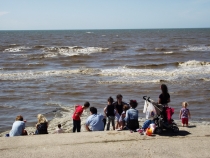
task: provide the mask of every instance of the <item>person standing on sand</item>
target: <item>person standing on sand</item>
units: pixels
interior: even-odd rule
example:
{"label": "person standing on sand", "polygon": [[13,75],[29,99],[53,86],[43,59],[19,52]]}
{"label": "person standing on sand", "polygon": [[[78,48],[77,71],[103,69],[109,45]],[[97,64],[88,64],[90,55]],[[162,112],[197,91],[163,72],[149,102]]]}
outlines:
{"label": "person standing on sand", "polygon": [[170,101],[170,94],[168,93],[168,89],[166,85],[164,84],[161,85],[161,89],[162,93],[159,95],[159,99],[158,103],[163,105],[168,106],[168,104]]}
{"label": "person standing on sand", "polygon": [[104,125],[103,120],[104,116],[100,114],[97,114],[97,109],[94,107],[90,107],[90,111],[91,115],[87,118],[86,123],[86,125],[85,126],[87,131],[104,131]]}
{"label": "person standing on sand", "polygon": [[112,97],[109,97],[107,101],[108,101],[108,105],[104,108],[104,113],[107,117],[108,119],[107,128],[107,132],[110,128],[110,124],[112,121],[113,130],[115,130],[115,108],[113,104],[114,101]]}
{"label": "person standing on sand", "polygon": [[183,128],[186,123],[186,126],[188,126],[188,118],[192,117],[191,116],[189,109],[187,109],[188,104],[189,105],[187,102],[183,102],[182,104],[183,108],[181,108],[179,116],[182,121],[182,124]]}
{"label": "person standing on sand", "polygon": [[122,100],[123,96],[120,94],[119,93],[116,97],[117,101],[114,103],[113,103],[115,107],[116,113],[115,117],[116,119],[116,123],[117,121],[115,129],[118,129],[120,125],[119,124],[119,120],[121,115],[123,111],[123,107],[126,103],[125,104]]}
{"label": "person standing on sand", "polygon": [[84,110],[88,108],[89,108],[90,104],[89,102],[85,102],[83,106],[79,105],[75,105],[75,110],[72,117],[73,119],[73,133],[75,133],[77,129],[77,132],[80,132],[81,128],[81,121],[80,116],[82,115],[83,111]]}
{"label": "person standing on sand", "polygon": [[10,137],[16,136],[27,135],[27,131],[25,129],[25,124],[26,120],[23,121],[23,118],[20,114],[18,117],[17,115],[15,122],[14,122],[11,130],[9,134]]}

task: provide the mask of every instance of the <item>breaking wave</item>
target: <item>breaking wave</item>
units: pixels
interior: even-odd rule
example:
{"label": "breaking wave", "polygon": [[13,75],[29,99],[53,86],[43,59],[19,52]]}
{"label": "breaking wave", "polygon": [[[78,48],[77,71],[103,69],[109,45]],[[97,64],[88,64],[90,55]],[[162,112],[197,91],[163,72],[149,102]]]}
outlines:
{"label": "breaking wave", "polygon": [[71,56],[82,55],[80,54],[88,55],[92,53],[104,52],[109,50],[109,48],[93,47],[87,47],[83,48],[85,47],[73,46],[75,47],[50,47],[44,48],[44,51],[48,53],[51,52],[53,52],[53,54],[48,54],[44,56],[47,57],[53,57],[58,55]]}
{"label": "breaking wave", "polygon": [[210,46],[187,46],[187,47],[182,50],[184,51],[210,51]]}
{"label": "breaking wave", "polygon": [[3,52],[21,52],[32,48],[29,47],[21,46],[20,47],[16,47],[10,48],[5,49]]}
{"label": "breaking wave", "polygon": [[184,62],[180,62],[179,65],[179,66],[186,67],[194,67],[197,66],[195,67],[200,66],[210,66],[210,62],[206,62],[202,61],[191,60],[191,61]]}

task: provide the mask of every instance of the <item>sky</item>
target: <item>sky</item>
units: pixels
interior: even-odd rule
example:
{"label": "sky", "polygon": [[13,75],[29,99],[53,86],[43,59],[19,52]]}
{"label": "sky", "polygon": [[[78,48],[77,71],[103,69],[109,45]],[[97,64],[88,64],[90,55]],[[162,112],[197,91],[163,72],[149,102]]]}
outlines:
{"label": "sky", "polygon": [[165,28],[210,28],[210,0],[0,0],[0,30],[69,30],[92,29],[142,29]]}

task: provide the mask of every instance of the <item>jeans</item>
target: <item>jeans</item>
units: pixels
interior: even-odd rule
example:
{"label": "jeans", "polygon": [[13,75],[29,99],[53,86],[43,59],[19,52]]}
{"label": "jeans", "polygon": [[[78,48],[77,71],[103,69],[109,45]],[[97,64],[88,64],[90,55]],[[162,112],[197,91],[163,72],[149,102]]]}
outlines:
{"label": "jeans", "polygon": [[113,129],[115,126],[115,116],[108,116],[107,130],[111,129],[110,128],[110,123],[112,122]]}
{"label": "jeans", "polygon": [[77,132],[80,132],[81,126],[81,120],[73,120],[73,132],[75,133],[77,129]]}
{"label": "jeans", "polygon": [[146,120],[143,125],[142,128],[143,130],[144,128],[144,130],[148,128],[150,124],[154,123],[154,121],[152,120]]}

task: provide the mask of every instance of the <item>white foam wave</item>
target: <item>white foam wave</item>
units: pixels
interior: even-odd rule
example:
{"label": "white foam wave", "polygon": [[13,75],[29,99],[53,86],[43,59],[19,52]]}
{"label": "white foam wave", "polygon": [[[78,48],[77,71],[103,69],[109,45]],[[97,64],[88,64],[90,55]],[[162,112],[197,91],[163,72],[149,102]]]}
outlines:
{"label": "white foam wave", "polygon": [[3,51],[4,52],[19,52],[24,51],[32,48],[29,47],[21,46],[20,47],[8,48]]}
{"label": "white foam wave", "polygon": [[195,67],[200,66],[210,66],[210,62],[206,62],[202,61],[191,60],[191,61],[184,62],[180,62],[179,65],[179,66],[186,67],[194,67],[197,66]]}
{"label": "white foam wave", "polygon": [[128,84],[141,83],[158,83],[162,81],[160,80],[132,80],[134,81],[129,80],[125,81],[127,80],[113,80],[111,81],[98,81],[99,84],[126,84],[124,83]]}
{"label": "white foam wave", "polygon": [[0,73],[0,79],[3,80],[21,80],[34,79],[47,77],[56,76],[64,76],[64,75],[80,73],[79,69],[75,70],[62,70],[46,71],[29,71],[13,73]]}
{"label": "white foam wave", "polygon": [[204,81],[210,81],[210,78],[203,78]]}
{"label": "white foam wave", "polygon": [[[73,47],[49,47],[44,49],[44,51],[48,52],[48,54],[44,56],[47,57],[54,57],[58,55],[70,56],[74,56],[83,54],[84,55],[88,55],[92,53],[104,52],[105,51],[109,50],[109,48],[93,47],[86,47],[86,48],[75,46]],[[49,53],[49,52],[53,52],[54,53]]]}
{"label": "white foam wave", "polygon": [[183,49],[183,51],[210,51],[210,46],[188,46],[188,47]]}
{"label": "white foam wave", "polygon": [[110,69],[87,68],[64,70],[40,71],[29,71],[13,73],[6,72],[6,74],[4,71],[0,71],[0,80],[22,80],[42,78],[57,76],[64,77],[68,76],[72,76],[72,74],[83,75],[90,75],[97,78],[95,78],[99,84],[114,83],[155,83],[164,81],[168,82],[185,81],[193,80],[194,81],[199,80],[202,78],[209,79],[210,77],[210,65],[203,67],[205,66],[185,67],[172,68],[160,69],[131,69],[126,67],[122,67]]}
{"label": "white foam wave", "polygon": [[173,54],[173,51],[168,51],[170,52],[164,52],[164,54]]}
{"label": "white foam wave", "polygon": [[88,34],[94,33],[92,32],[85,32]]}

